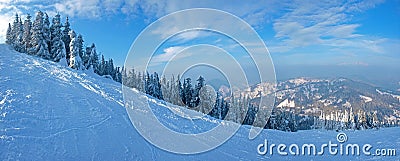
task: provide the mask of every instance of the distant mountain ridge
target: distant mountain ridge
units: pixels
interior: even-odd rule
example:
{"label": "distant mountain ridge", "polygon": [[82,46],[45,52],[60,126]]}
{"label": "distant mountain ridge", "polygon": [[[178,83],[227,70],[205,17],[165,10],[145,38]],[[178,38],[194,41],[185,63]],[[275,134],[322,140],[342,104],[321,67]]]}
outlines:
{"label": "distant mountain ridge", "polygon": [[298,114],[318,116],[323,111],[327,112],[332,111],[340,111],[349,110],[352,108],[353,111],[377,112],[379,118],[381,123],[398,124],[400,120],[400,93],[396,91],[392,91],[373,86],[366,83],[345,78],[325,79],[318,79],[301,77],[284,81],[278,81],[276,88],[270,83],[262,83],[254,85],[242,92],[242,94],[247,94],[255,101],[259,96],[260,91],[263,97],[272,94],[272,90],[276,92],[275,101],[275,107],[293,111]]}

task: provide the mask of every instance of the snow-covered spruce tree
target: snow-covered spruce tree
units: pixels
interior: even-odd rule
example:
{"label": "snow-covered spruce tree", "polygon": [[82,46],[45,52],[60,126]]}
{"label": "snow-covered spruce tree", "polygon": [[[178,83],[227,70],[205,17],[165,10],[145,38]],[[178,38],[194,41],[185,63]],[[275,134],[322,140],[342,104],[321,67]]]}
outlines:
{"label": "snow-covered spruce tree", "polygon": [[224,99],[221,94],[220,92],[217,92],[216,100],[213,108],[209,114],[211,116],[218,119],[224,119],[224,118],[226,114],[227,110],[226,108],[228,108],[226,103],[225,103]]}
{"label": "snow-covered spruce tree", "polygon": [[22,43],[23,30],[23,26],[21,20],[21,18],[16,14],[14,22],[11,30],[12,38],[11,44],[16,51],[20,52],[24,52],[24,49]]}
{"label": "snow-covered spruce tree", "polygon": [[93,42],[90,48],[90,56],[88,61],[89,63],[88,62],[89,67],[87,68],[92,68],[95,73],[99,72],[98,71],[99,58],[97,54],[96,47],[94,43]]}
{"label": "snow-covered spruce tree", "polygon": [[12,24],[8,23],[8,26],[6,34],[6,39],[5,43],[7,44],[11,44],[12,40],[12,32],[11,25]]}
{"label": "snow-covered spruce tree", "polygon": [[216,94],[216,99],[214,105],[214,106],[211,111],[210,111],[208,115],[209,115],[215,118],[219,118],[220,114],[220,105],[221,107],[220,100],[220,94],[218,91]]}
{"label": "snow-covered spruce tree", "polygon": [[133,67],[129,72],[128,71],[127,78],[125,84],[127,86],[132,88],[136,88],[136,89],[138,88],[138,84],[136,84],[137,80],[136,72],[135,71]]}
{"label": "snow-covered spruce tree", "polygon": [[91,48],[90,46],[86,46],[85,51],[82,58],[83,64],[85,68],[85,69],[89,69],[89,59],[91,58],[90,56],[91,52]]}
{"label": "snow-covered spruce tree", "polygon": [[101,60],[99,64],[98,65],[97,69],[98,69],[96,73],[101,76],[106,74],[103,73],[105,73],[104,70],[105,66],[105,62],[104,55],[101,55]]}
{"label": "snow-covered spruce tree", "polygon": [[66,53],[66,58],[69,65],[70,55],[70,47],[69,47],[71,40],[70,36],[69,35],[70,30],[71,32],[70,26],[69,19],[70,18],[66,17],[66,21],[64,25],[64,30],[63,28],[62,35],[63,35],[62,39],[65,45]]}
{"label": "snow-covered spruce tree", "polygon": [[270,126],[267,128],[272,129],[277,129],[277,122],[276,109],[273,109],[268,121],[268,124],[266,125]]}
{"label": "snow-covered spruce tree", "polygon": [[180,99],[179,92],[178,84],[179,80],[175,80],[175,76],[173,75],[172,75],[170,83],[170,87],[169,89],[170,93],[170,97],[169,99],[172,104],[181,105],[180,103],[181,103]]}
{"label": "snow-covered spruce tree", "polygon": [[52,39],[51,41],[52,47],[51,45],[52,60],[56,62],[59,62],[64,65],[67,66],[66,55],[66,51],[64,42],[62,40],[62,33],[61,29],[62,25],[60,19],[60,15],[58,14],[53,18],[52,22],[51,31],[52,31],[51,35]]}
{"label": "snow-covered spruce tree", "polygon": [[23,24],[20,16],[19,20],[18,25],[17,38],[14,44],[15,45],[14,48],[16,51],[21,52],[26,52],[23,44]]}
{"label": "snow-covered spruce tree", "polygon": [[229,108],[229,103],[225,101],[224,100],[224,105],[222,109],[222,118],[220,119],[225,119],[226,115],[227,116],[230,106]]}
{"label": "snow-covered spruce tree", "polygon": [[229,109],[230,115],[228,115],[226,119],[234,122],[239,122],[237,118],[238,118],[237,116],[239,112],[238,108],[238,104],[237,104],[238,102],[236,98],[235,99],[234,95],[232,95],[230,101],[230,107]]}
{"label": "snow-covered spruce tree", "polygon": [[24,20],[23,34],[22,43],[24,47],[24,52],[28,52],[28,51],[31,47],[31,29],[32,27],[31,16],[28,14],[25,21]]}
{"label": "snow-covered spruce tree", "polygon": [[82,36],[83,35],[79,34],[78,35],[76,38],[78,50],[79,55],[82,61],[82,65],[84,65],[83,62],[84,53],[85,53],[83,49],[83,45],[84,41]]}
{"label": "snow-covered spruce tree", "polygon": [[199,94],[200,102],[198,106],[199,106],[199,112],[201,112],[205,114],[208,114],[212,108],[213,106],[214,108],[214,104],[216,101],[216,97],[212,90],[214,90],[213,89],[206,86],[203,87],[205,88],[201,88],[199,92]]}
{"label": "snow-covered spruce tree", "polygon": [[106,63],[106,75],[110,75],[111,76],[114,81],[115,79],[116,73],[113,62],[113,59],[109,59]]}
{"label": "snow-covered spruce tree", "polygon": [[163,95],[163,99],[167,102],[171,102],[170,99],[170,90],[169,92],[170,86],[170,81],[167,80],[164,74],[161,80],[161,90]]}
{"label": "snow-covered spruce tree", "polygon": [[[44,12],[43,25],[43,36],[46,43],[48,47],[48,51],[51,52],[50,49],[51,51],[51,40],[50,23],[49,18],[46,12]],[[53,59],[50,57],[52,57],[52,53],[50,53],[49,57],[48,57],[44,59],[49,59],[49,60]]]}
{"label": "snow-covered spruce tree", "polygon": [[122,77],[121,68],[120,67],[116,67],[115,71],[116,69],[117,73],[116,71],[116,77],[115,81],[121,83],[122,83]]}
{"label": "snow-covered spruce tree", "polygon": [[205,83],[205,79],[201,76],[199,76],[199,78],[197,80],[197,85],[196,83],[195,88],[193,92],[194,92],[192,98],[193,106],[195,107],[196,105],[197,107],[200,102],[199,93],[202,87],[204,87]]}
{"label": "snow-covered spruce tree", "polygon": [[176,89],[178,93],[177,98],[178,98],[177,101],[178,105],[183,106],[185,105],[183,97],[184,93],[183,90],[183,86],[180,80],[181,80],[181,78],[179,74],[177,77]]}
{"label": "snow-covered spruce tree", "polygon": [[142,92],[144,93],[144,88],[145,90],[144,83],[144,73],[138,72],[137,79],[137,89]]}
{"label": "snow-covered spruce tree", "polygon": [[146,70],[146,74],[142,76],[145,78],[143,79],[144,83],[144,89],[145,93],[151,95],[151,93],[150,88],[151,90],[150,85],[151,85],[150,82],[150,76],[148,72]]}
{"label": "snow-covered spruce tree", "polygon": [[183,104],[183,106],[184,106],[188,105],[186,104],[186,100],[185,89],[187,85],[186,86],[186,82],[185,79],[181,78],[183,79],[183,83],[180,84],[182,84],[181,87],[181,88],[179,92],[180,97]]}
{"label": "snow-covered spruce tree", "polygon": [[147,79],[149,79],[148,82],[148,87],[149,95],[154,96],[155,96],[155,89],[154,91],[156,83],[154,82],[155,78],[154,80],[154,76],[152,73],[149,78]]}
{"label": "snow-covered spruce tree", "polygon": [[252,125],[255,120],[255,116],[258,111],[258,107],[254,106],[250,104],[249,106],[248,104],[248,108],[246,116],[244,120],[243,124],[250,125]]}
{"label": "snow-covered spruce tree", "polygon": [[11,31],[10,46],[11,44],[14,48],[15,41],[16,42],[19,30],[19,18],[17,13],[15,16],[15,17],[14,21],[11,27]]}
{"label": "snow-covered spruce tree", "polygon": [[292,132],[296,132],[298,129],[298,125],[296,119],[296,115],[292,112],[290,112],[290,116],[289,121],[290,119],[289,123],[289,127],[291,131]]}
{"label": "snow-covered spruce tree", "polygon": [[372,127],[378,129],[379,129],[380,125],[377,114],[377,111],[374,111],[372,115]]}
{"label": "snow-covered spruce tree", "polygon": [[193,107],[192,102],[192,98],[193,90],[191,82],[191,78],[186,78],[184,83],[183,92],[183,97],[182,101],[184,102],[186,106],[191,107]]}
{"label": "snow-covered spruce tree", "polygon": [[74,69],[81,70],[83,68],[82,65],[82,61],[79,54],[79,46],[82,46],[78,44],[76,33],[72,30],[71,30],[69,34],[70,36],[71,41],[69,46],[70,48],[70,62],[69,66]]}
{"label": "snow-covered spruce tree", "polygon": [[127,70],[123,65],[121,72],[122,70],[122,84],[126,86],[127,86],[128,77]]}
{"label": "snow-covered spruce tree", "polygon": [[154,95],[153,96],[158,99],[163,100],[163,96],[161,86],[160,80],[158,74],[159,73],[154,72],[153,81],[153,91]]}
{"label": "snow-covered spruce tree", "polygon": [[31,47],[28,52],[29,53],[32,55],[35,55],[41,57],[45,59],[49,59],[50,58],[50,54],[48,48],[45,38],[43,30],[43,12],[39,11],[38,11],[36,15],[35,21],[33,22],[31,40]]}
{"label": "snow-covered spruce tree", "polygon": [[176,81],[173,75],[171,79],[170,92],[170,100],[172,104],[183,106],[183,104],[182,100],[180,96],[180,92],[182,88],[180,80],[180,76],[178,74],[177,79]]}
{"label": "snow-covered spruce tree", "polygon": [[244,124],[244,121],[244,120],[247,114],[247,112],[249,108],[249,104],[248,101],[249,103],[248,99],[249,101],[249,96],[247,95],[243,96],[241,94],[239,100],[242,100],[239,103],[239,118],[241,121],[242,119]]}

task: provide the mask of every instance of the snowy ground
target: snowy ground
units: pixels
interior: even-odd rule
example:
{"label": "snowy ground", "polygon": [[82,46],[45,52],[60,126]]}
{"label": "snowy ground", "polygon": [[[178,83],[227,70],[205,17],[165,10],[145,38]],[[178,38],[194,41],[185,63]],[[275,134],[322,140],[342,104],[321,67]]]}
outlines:
{"label": "snowy ground", "polygon": [[[111,80],[87,73],[66,68],[54,63],[11,51],[7,45],[0,45],[0,160],[400,160],[399,154],[395,156],[351,155],[330,155],[327,150],[322,156],[310,156],[306,155],[294,156],[282,156],[278,154],[275,146],[273,154],[259,155],[256,147],[267,139],[269,144],[296,144],[300,146],[304,144],[314,144],[318,147],[329,142],[338,143],[336,138],[337,132],[332,131],[314,130],[291,133],[269,130],[265,130],[254,140],[248,140],[249,126],[242,126],[234,136],[221,146],[211,151],[194,155],[180,155],[161,150],[147,142],[135,129],[130,121],[123,104],[121,85]],[[349,140],[342,145],[357,143],[361,145],[369,144],[373,146],[371,153],[375,154],[375,149],[384,148],[396,149],[396,153],[400,153],[400,128],[388,128],[379,130],[357,131],[345,131]],[[190,121],[178,116],[164,105],[166,103],[147,98],[153,110],[162,123],[173,130],[185,133],[195,133],[209,129],[217,125],[221,121],[210,119],[201,119],[196,122]]]}

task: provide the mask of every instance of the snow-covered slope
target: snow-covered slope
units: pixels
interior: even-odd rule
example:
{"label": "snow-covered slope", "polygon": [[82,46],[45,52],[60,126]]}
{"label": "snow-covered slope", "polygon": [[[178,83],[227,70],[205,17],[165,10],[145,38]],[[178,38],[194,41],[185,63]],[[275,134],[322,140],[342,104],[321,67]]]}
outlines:
{"label": "snow-covered slope", "polygon": [[[0,160],[272,160],[369,160],[399,160],[399,157],[353,156],[338,156],[328,155],[307,157],[303,156],[281,156],[277,154],[276,147],[273,155],[259,155],[256,147],[267,139],[269,144],[276,144],[283,143],[289,145],[293,143],[301,144],[310,143],[320,145],[329,141],[336,142],[337,131],[302,131],[295,133],[268,130],[264,130],[255,140],[248,140],[249,126],[242,126],[232,138],[219,147],[211,151],[194,155],[178,155],[157,148],[146,141],[133,127],[123,106],[123,102],[121,85],[111,80],[80,71],[76,71],[42,59],[11,51],[8,45],[0,45]],[[206,130],[220,123],[220,121],[211,119],[201,119],[194,123],[178,116],[165,106],[164,102],[149,98],[142,94],[138,94],[147,99],[151,105],[153,112],[159,117],[161,122],[172,129],[185,133],[197,133],[192,129]],[[396,148],[399,153],[400,141],[398,136],[400,128],[389,128],[376,131],[346,131],[350,143],[371,144],[376,148]]]}

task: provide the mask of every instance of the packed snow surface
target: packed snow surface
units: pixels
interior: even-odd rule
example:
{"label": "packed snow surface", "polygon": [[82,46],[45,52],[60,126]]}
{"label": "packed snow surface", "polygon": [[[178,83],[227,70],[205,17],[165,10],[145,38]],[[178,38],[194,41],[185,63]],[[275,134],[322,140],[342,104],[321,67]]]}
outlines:
{"label": "packed snow surface", "polygon": [[[0,160],[308,160],[399,160],[399,157],[355,155],[330,155],[327,151],[323,156],[293,155],[283,156],[277,154],[276,147],[273,154],[261,155],[257,153],[257,146],[267,140],[269,144],[300,144],[314,144],[318,146],[330,142],[338,143],[336,137],[338,133],[334,131],[317,130],[301,131],[294,133],[270,130],[265,130],[254,140],[248,140],[250,126],[242,126],[235,135],[222,145],[211,151],[193,155],[184,155],[171,153],[160,149],[147,142],[136,130],[131,123],[124,107],[121,85],[113,81],[85,71],[78,71],[32,56],[12,51],[8,45],[0,45]],[[187,133],[194,133],[207,130],[223,122],[207,117],[192,121],[176,114],[180,112],[188,112],[182,108],[173,107],[166,103],[139,93],[140,97],[144,97],[149,103],[152,111],[164,125],[178,132]],[[387,128],[378,130],[352,131],[345,131],[348,138],[347,143],[371,144],[374,148],[395,148],[399,154],[400,140],[400,128]]]}

